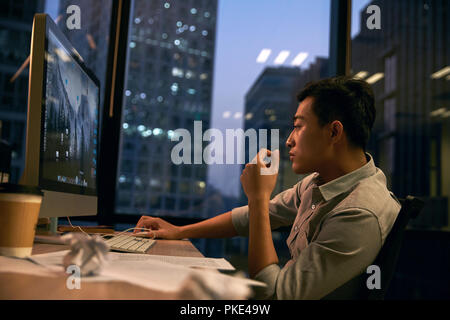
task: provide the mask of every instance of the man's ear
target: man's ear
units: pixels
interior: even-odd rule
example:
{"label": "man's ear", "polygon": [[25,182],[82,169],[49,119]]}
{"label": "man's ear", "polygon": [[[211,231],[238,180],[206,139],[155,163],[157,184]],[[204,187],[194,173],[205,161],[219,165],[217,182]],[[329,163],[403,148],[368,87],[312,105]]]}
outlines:
{"label": "man's ear", "polygon": [[341,139],[343,135],[344,131],[344,129],[342,123],[338,120],[334,120],[330,125],[331,134],[331,138],[336,140],[336,141]]}

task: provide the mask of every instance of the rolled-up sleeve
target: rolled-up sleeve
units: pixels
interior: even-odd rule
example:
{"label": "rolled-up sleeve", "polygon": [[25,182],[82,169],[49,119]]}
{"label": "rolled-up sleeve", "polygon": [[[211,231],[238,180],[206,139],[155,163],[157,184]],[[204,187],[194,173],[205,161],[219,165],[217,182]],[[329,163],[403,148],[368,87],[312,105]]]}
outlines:
{"label": "rolled-up sleeve", "polygon": [[350,280],[362,273],[375,259],[381,247],[381,233],[376,216],[370,212],[363,209],[347,209],[338,213],[330,213],[326,219],[316,239],[301,251],[297,259],[290,260],[282,269],[277,265],[273,264],[264,268],[254,278],[265,283],[267,287],[258,290],[256,298],[261,299],[320,299]]}
{"label": "rolled-up sleeve", "polygon": [[[276,195],[269,203],[269,216],[272,230],[283,226],[291,226],[295,219],[300,203],[300,186],[303,180],[302,180],[291,188],[284,191]],[[249,215],[248,206],[243,206],[232,209],[232,223],[239,236],[249,236]]]}

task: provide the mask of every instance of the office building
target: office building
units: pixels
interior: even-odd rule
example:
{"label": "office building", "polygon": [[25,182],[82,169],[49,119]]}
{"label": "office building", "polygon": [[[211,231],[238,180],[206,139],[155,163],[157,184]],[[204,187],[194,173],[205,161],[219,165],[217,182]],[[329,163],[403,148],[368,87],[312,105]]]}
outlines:
{"label": "office building", "polygon": [[[292,172],[288,153],[289,151],[285,144],[293,126],[293,117],[298,105],[296,97],[299,90],[300,68],[294,67],[266,67],[251,87],[245,96],[244,131],[251,129],[259,130],[262,129],[267,129],[267,147],[271,149],[270,145],[271,137],[271,129],[279,129],[279,141],[280,159],[277,183],[272,194],[276,194],[295,184],[298,180],[298,176]],[[246,145],[246,162],[248,158],[249,149],[247,140]],[[242,192],[241,199],[246,199],[246,195]],[[262,141],[259,141],[258,150]]]}
{"label": "office building", "polygon": [[368,3],[378,5],[382,13],[381,29],[368,29],[366,25],[367,14],[361,10],[360,32],[352,39],[352,74],[357,75],[372,83],[376,100],[377,117],[369,147],[375,158],[377,164],[387,176],[389,186],[398,197],[405,197],[409,194],[426,198],[427,205],[419,221],[411,222],[424,227],[440,227],[448,224],[450,214],[448,203],[450,192],[450,150],[448,146],[450,139],[450,85],[449,78],[450,70],[446,73],[446,68],[450,69],[450,3],[446,1],[390,1],[385,0]]}
{"label": "office building", "polygon": [[152,213],[159,215],[177,215],[185,217],[200,217],[205,214],[207,205],[203,205],[207,186],[207,164],[177,165],[171,162],[171,148],[179,142],[172,142],[173,131],[179,128],[186,128],[194,136],[194,121],[202,121],[202,131],[206,131],[210,125],[217,8],[217,1],[136,1],[131,15],[127,68],[123,109],[116,203],[116,212],[133,214]]}
{"label": "office building", "polygon": [[[250,128],[257,130],[262,129],[268,129],[268,145],[270,145],[270,129],[279,129],[280,164],[278,177],[276,186],[273,195],[293,186],[298,181],[301,176],[294,174],[292,171],[288,153],[290,153],[285,143],[293,127],[293,117],[298,106],[297,95],[300,91],[308,82],[326,77],[328,70],[328,60],[325,58],[317,57],[315,61],[309,65],[307,69],[302,69],[294,67],[269,67],[265,69],[254,83],[246,95],[245,100],[245,127],[244,131]],[[246,197],[243,194],[242,199]],[[246,150],[248,155],[248,147]]]}
{"label": "office building", "polygon": [[25,136],[27,116],[28,69],[25,68],[21,74],[11,82],[11,80],[18,70],[26,60],[29,54],[31,34],[34,13],[43,11],[44,1],[37,0],[31,1],[27,1],[26,7],[22,3],[11,0],[7,0],[0,3],[0,138],[9,142],[13,148],[11,166],[11,181],[18,182],[24,168],[25,150]]}

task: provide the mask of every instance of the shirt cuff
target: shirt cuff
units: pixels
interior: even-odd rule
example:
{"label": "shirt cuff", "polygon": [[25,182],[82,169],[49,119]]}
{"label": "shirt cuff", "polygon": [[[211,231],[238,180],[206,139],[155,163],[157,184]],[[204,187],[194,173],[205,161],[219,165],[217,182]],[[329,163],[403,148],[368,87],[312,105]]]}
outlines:
{"label": "shirt cuff", "polygon": [[266,284],[266,287],[255,287],[254,290],[255,295],[254,298],[257,299],[272,299],[276,298],[275,291],[277,279],[281,270],[277,264],[272,264],[267,266],[260,271],[258,273],[255,277],[254,280],[260,281]]}
{"label": "shirt cuff", "polygon": [[239,236],[248,236],[249,234],[249,223],[248,206],[241,206],[243,207],[239,207],[232,209],[232,213],[231,216],[233,225],[235,229]]}

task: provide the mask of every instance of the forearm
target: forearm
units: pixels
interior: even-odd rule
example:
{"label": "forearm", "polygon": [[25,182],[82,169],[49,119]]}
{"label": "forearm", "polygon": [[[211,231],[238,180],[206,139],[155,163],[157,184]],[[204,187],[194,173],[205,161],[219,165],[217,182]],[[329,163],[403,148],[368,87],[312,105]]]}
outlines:
{"label": "forearm", "polygon": [[249,200],[249,237],[248,264],[250,277],[255,277],[262,269],[271,264],[278,264],[278,258],[273,244],[270,221],[269,218],[269,198],[266,199],[254,200],[255,201]]}
{"label": "forearm", "polygon": [[187,225],[180,227],[180,238],[224,238],[233,237],[238,235],[232,223],[231,216],[231,211],[230,211],[212,218],[193,224]]}

